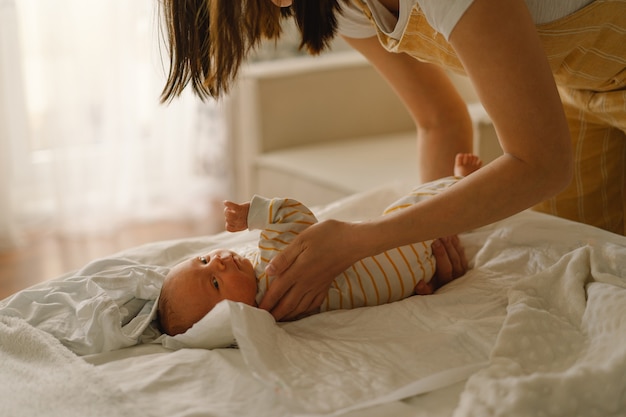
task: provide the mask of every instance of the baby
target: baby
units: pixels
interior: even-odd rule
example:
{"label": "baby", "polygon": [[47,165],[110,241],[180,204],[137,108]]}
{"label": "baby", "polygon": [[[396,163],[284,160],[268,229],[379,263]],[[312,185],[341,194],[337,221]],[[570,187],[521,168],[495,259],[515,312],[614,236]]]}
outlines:
{"label": "baby", "polygon": [[[257,251],[247,257],[228,249],[216,249],[206,254],[186,260],[173,267],[164,280],[158,304],[158,316],[162,331],[172,336],[184,332],[208,313],[219,302],[225,299],[257,306],[270,285],[271,279],[263,272],[269,261],[302,231],[318,221],[312,212],[297,200],[282,198],[266,199],[256,195],[249,203],[237,204],[229,201],[225,202],[226,229],[231,232],[257,229],[261,230]],[[435,263],[431,249],[431,241],[402,246],[359,261],[335,278],[319,311],[362,307],[388,303],[421,293],[420,288],[431,279],[435,271]],[[482,163],[477,156],[470,154],[458,154],[455,163],[455,177],[449,177],[419,186],[411,193],[385,210],[385,214],[404,208],[430,196],[437,194],[480,167]]]}

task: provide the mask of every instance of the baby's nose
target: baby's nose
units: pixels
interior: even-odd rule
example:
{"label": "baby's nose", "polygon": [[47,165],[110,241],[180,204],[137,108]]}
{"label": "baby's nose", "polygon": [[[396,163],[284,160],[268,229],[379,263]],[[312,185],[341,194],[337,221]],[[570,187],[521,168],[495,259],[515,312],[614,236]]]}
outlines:
{"label": "baby's nose", "polygon": [[212,260],[212,264],[219,270],[223,270],[226,268],[224,260],[221,256],[222,255],[217,255],[219,256],[214,256]]}
{"label": "baby's nose", "polygon": [[231,252],[227,250],[222,250],[218,252],[217,251],[216,256],[219,258],[223,259],[228,258],[231,256]]}

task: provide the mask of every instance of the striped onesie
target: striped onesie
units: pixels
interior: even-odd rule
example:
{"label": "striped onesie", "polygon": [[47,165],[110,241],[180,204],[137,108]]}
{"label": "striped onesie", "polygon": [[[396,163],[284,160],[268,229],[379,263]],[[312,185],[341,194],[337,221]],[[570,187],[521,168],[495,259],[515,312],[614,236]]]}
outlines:
{"label": "striped onesie", "polygon": [[[394,302],[415,294],[414,289],[419,280],[430,281],[435,271],[435,261],[431,249],[432,240],[412,244],[389,250],[375,256],[360,260],[335,278],[320,308],[323,311],[371,306]],[[272,280],[264,272],[266,266],[272,258],[292,241],[297,235],[317,221],[313,213],[305,206],[296,200],[285,198],[267,199],[256,195],[251,201],[248,219],[248,229],[261,229],[257,251],[251,256],[258,282],[257,303],[262,299]],[[386,209],[384,214],[405,208],[454,184],[459,178],[449,177],[419,186],[409,194]]]}

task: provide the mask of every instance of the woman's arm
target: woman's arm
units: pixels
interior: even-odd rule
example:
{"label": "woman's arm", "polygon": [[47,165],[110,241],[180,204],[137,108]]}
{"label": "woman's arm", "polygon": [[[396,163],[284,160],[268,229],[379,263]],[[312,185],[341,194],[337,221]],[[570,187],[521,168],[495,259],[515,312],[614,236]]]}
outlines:
{"label": "woman's arm", "polygon": [[[453,30],[450,39],[495,126],[504,155],[459,182],[441,194],[399,212],[363,223],[323,222],[306,230],[270,265],[270,271],[279,276],[261,304],[278,318],[296,315],[318,301],[321,289],[338,273],[357,260],[406,244],[460,233],[502,219],[527,208],[555,194],[570,182],[572,169],[572,155],[568,128],[552,74],[524,0],[475,0]],[[397,91],[403,91],[402,77],[397,77],[386,75]],[[415,95],[421,94],[427,87],[415,87],[415,82],[406,81]],[[376,66],[385,74],[393,73],[393,68],[385,70],[385,63],[375,62]],[[416,110],[410,97],[404,97],[412,114]],[[424,109],[424,96],[414,101]],[[435,101],[435,108],[441,113],[441,103]],[[442,142],[436,146],[447,147],[448,143]]]}
{"label": "woman's arm", "polygon": [[344,38],[347,43],[367,58],[389,84],[406,106],[417,126],[417,157],[420,179],[416,179],[415,183],[426,182],[452,175],[455,155],[460,152],[464,153],[472,152],[472,124],[466,104],[450,81],[444,70],[435,65],[421,62],[405,54],[390,53],[381,46],[376,37],[361,39]]}
{"label": "woman's arm", "polygon": [[[460,182],[442,194],[404,211],[391,219],[381,219],[362,226],[359,240],[362,252],[374,252],[415,241],[454,234],[496,221],[525,209],[553,195],[565,187],[571,179],[572,165],[571,143],[563,109],[552,74],[534,25],[523,1],[476,0],[468,9],[451,34],[450,39],[496,129],[504,155]],[[371,236],[385,236],[374,241]]]}
{"label": "woman's arm", "polygon": [[[495,127],[505,155],[497,161],[510,170],[514,181],[511,185],[518,185],[520,189],[507,192],[510,196],[521,196],[510,203],[512,211],[519,211],[512,207],[525,208],[555,194],[570,183],[572,172],[572,160],[571,141],[562,105],[551,70],[534,24],[523,0],[503,2],[495,0],[475,0],[450,35],[450,43],[454,47]],[[514,173],[524,173],[523,177]]]}

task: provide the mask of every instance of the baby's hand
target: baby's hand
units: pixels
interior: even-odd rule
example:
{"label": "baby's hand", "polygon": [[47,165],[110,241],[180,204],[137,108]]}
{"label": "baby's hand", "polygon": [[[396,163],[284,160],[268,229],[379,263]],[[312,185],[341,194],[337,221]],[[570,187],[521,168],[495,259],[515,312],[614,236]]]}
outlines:
{"label": "baby's hand", "polygon": [[227,231],[234,232],[242,231],[247,229],[247,219],[250,205],[249,201],[248,203],[239,204],[229,201],[224,201],[224,205],[225,227]]}

